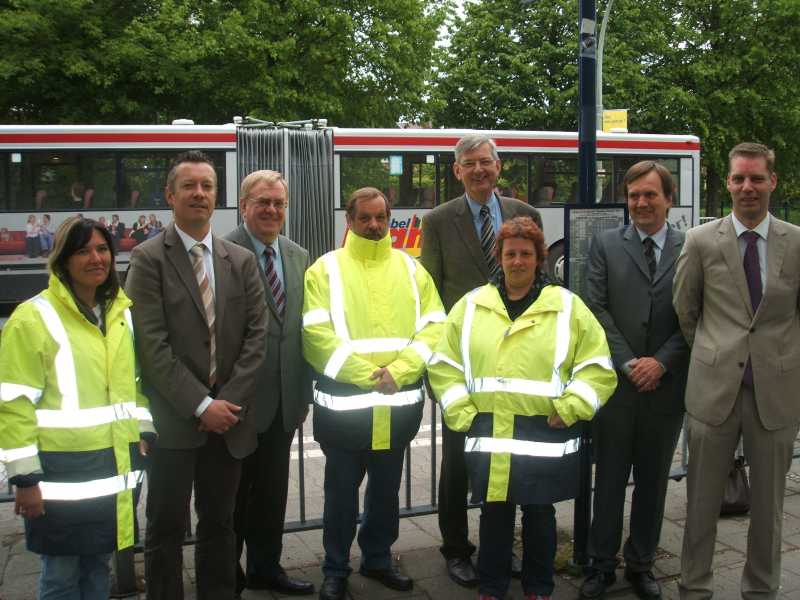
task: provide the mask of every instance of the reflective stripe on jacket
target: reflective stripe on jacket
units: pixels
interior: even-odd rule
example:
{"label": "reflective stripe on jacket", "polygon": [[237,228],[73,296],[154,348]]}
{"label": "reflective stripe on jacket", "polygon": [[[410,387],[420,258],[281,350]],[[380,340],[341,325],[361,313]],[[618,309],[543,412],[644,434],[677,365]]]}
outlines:
{"label": "reflective stripe on jacket", "polygon": [[154,432],[148,401],[139,391],[128,298],[121,292],[105,315],[106,336],[80,313],[68,289],[53,275],[46,291],[18,307],[4,328],[0,348],[0,446],[9,477],[44,472],[44,480],[39,484],[45,501],[45,516],[30,520],[27,529],[29,549],[46,554],[98,554],[133,545],[133,508],[131,491],[142,479],[143,461],[138,452],[139,432]]}
{"label": "reflective stripe on jacket", "polygon": [[[315,424],[315,434],[332,443],[385,449],[407,443],[417,432],[424,396],[421,379],[439,336],[445,316],[438,294],[430,277],[423,267],[403,252],[392,250],[389,235],[376,242],[349,233],[344,248],[324,255],[306,272],[303,329],[303,355],[319,374],[315,388],[315,419],[322,418],[325,422],[319,431]],[[381,367],[386,367],[400,391],[392,396],[375,392],[372,374]]]}
{"label": "reflective stripe on jacket", "polygon": [[[453,307],[428,369],[431,383],[440,401],[445,422],[451,429],[468,433],[465,450],[473,486],[473,501],[513,501],[520,504],[549,503],[573,497],[576,492],[577,473],[572,464],[577,458],[580,445],[580,427],[575,425],[578,420],[590,420],[615,389],[616,377],[603,329],[578,297],[559,286],[546,286],[536,301],[512,324],[496,286],[489,284],[469,293]],[[552,429],[545,423],[556,409],[568,428]]]}

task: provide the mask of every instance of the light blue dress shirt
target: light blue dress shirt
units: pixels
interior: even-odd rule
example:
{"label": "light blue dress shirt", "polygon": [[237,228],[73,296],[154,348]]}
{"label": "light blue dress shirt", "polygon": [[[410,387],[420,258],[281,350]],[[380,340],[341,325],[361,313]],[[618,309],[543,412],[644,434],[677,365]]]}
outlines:
{"label": "light blue dress shirt", "polygon": [[[500,210],[499,201],[495,193],[492,193],[486,204],[489,209],[490,220],[496,237],[499,230],[503,223],[502,215]],[[482,230],[483,218],[480,213],[482,205],[471,198],[467,193],[466,196],[469,207],[472,213],[479,241],[482,236]]]}
{"label": "light blue dress shirt", "polygon": [[[657,265],[660,261],[662,251],[666,242],[667,232],[669,226],[666,222],[660,230],[653,235],[650,236],[636,226],[637,231],[642,243],[648,237],[651,237],[654,243],[654,251],[656,263]],[[644,253],[644,244],[642,244],[642,250]]]}
{"label": "light blue dress shirt", "polygon": [[[250,238],[262,269],[266,273],[266,258],[264,255],[264,250],[266,249],[266,245],[255,237],[248,229],[246,223],[244,223],[245,230]],[[275,253],[273,257],[274,264],[279,278],[285,291],[285,283],[280,249],[277,236],[276,238],[270,245],[274,250]]]}

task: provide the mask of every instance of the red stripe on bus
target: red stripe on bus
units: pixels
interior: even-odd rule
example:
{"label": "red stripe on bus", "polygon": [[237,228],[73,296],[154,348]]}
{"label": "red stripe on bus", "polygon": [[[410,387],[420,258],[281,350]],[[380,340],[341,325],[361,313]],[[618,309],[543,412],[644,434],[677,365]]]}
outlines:
{"label": "red stripe on bus", "polygon": [[0,143],[11,144],[19,143],[32,144],[83,144],[92,143],[113,144],[136,143],[218,143],[223,142],[236,144],[236,133],[129,133],[27,133],[25,134],[0,134]]}
{"label": "red stripe on bus", "polygon": [[[397,137],[335,136],[334,141],[336,147],[351,146],[361,147],[374,146],[384,147],[423,146],[454,146],[460,138],[430,137]],[[597,143],[598,148],[609,149],[668,150],[700,150],[700,143],[684,141],[648,141],[602,140]],[[578,149],[578,139],[547,139],[495,138],[496,145],[502,148],[514,147],[535,148],[569,148]]]}

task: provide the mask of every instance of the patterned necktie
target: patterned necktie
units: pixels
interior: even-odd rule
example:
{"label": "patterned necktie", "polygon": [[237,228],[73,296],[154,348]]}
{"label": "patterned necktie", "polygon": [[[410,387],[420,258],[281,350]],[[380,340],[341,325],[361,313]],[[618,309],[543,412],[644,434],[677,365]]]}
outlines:
{"label": "patterned necktie", "polygon": [[266,278],[274,299],[282,323],[283,322],[285,309],[285,295],[282,284],[277,272],[274,261],[275,250],[271,246],[267,246],[264,251],[265,261],[265,272]]}
{"label": "patterned necktie", "polygon": [[[652,280],[657,268],[657,265],[654,248],[655,243],[651,237],[647,237],[643,241],[645,248],[645,255],[647,262],[650,275]],[[645,354],[649,356],[653,325],[652,312],[652,302],[651,302],[646,331],[645,350]]]}
{"label": "patterned necktie", "polygon": [[193,268],[201,293],[205,310],[210,336],[210,363],[209,388],[213,388],[216,382],[216,350],[215,327],[215,304],[210,282],[203,263],[203,252],[206,246],[202,243],[198,243],[191,248],[191,252],[194,256]]}
{"label": "patterned necktie", "polygon": [[[751,231],[746,231],[741,234],[747,243],[743,259],[743,264],[745,275],[749,290],[753,312],[754,316],[759,306],[762,296],[762,285],[758,246],[757,248],[758,233]],[[754,382],[751,359],[748,357],[742,381],[750,389],[754,389]]]}
{"label": "patterned necktie", "polygon": [[651,278],[653,277],[657,269],[657,263],[654,248],[655,244],[653,239],[650,237],[646,237],[643,241],[645,248],[645,255],[647,262]]}
{"label": "patterned necktie", "polygon": [[485,205],[480,208],[480,213],[483,219],[481,230],[481,243],[483,252],[492,277],[498,273],[499,267],[492,251],[495,244],[495,236],[493,227],[491,221],[488,207]]}

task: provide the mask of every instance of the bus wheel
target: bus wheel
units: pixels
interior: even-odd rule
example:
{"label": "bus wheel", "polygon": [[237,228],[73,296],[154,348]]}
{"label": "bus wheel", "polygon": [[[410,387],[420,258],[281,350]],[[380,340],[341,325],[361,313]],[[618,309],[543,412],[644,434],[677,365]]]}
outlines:
{"label": "bus wheel", "polygon": [[556,281],[560,285],[564,285],[564,245],[563,241],[558,241],[552,245],[549,249],[546,263],[547,271]]}

